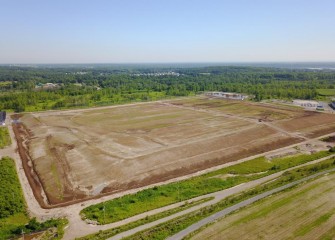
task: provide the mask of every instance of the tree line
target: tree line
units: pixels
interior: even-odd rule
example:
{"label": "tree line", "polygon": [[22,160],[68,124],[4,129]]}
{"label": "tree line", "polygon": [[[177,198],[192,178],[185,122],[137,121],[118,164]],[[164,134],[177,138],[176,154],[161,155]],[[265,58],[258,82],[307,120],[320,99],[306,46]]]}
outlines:
{"label": "tree line", "polygon": [[[95,68],[91,69],[83,68],[54,68],[0,67],[0,109],[13,110],[17,112],[52,109],[57,109],[115,104],[136,101],[147,101],[160,99],[172,96],[185,96],[192,95],[207,91],[221,91],[245,93],[253,96],[255,101],[272,98],[285,99],[314,99],[318,96],[317,89],[330,89],[335,87],[335,72],[310,71],[267,68],[243,67],[213,67],[168,69],[179,73],[179,76],[164,75],[160,76],[134,75],[135,73],[167,71],[167,69],[122,69]],[[38,89],[34,87],[38,84],[44,84],[50,82],[59,86],[51,89]]]}

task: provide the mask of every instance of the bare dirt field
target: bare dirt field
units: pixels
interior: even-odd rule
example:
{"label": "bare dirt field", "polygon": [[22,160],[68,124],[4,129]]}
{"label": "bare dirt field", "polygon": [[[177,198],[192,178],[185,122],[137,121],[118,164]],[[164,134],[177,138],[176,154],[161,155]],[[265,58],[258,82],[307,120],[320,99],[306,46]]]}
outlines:
{"label": "bare dirt field", "polygon": [[[13,117],[20,118],[21,123],[13,125],[21,158],[27,175],[36,197],[43,206],[55,206],[62,204],[139,187],[173,178],[239,159],[293,144],[302,141],[307,137],[321,135],[335,130],[335,115],[309,112],[294,108],[219,99],[191,98],[190,99],[127,105],[82,110],[30,113]],[[44,189],[46,196],[42,195],[40,189]],[[303,120],[309,124],[300,124]],[[294,121],[298,127],[294,128]]]}
{"label": "bare dirt field", "polygon": [[335,174],[331,174],[305,184],[300,187],[275,195],[263,200],[222,219],[195,235],[191,239],[248,239],[248,240],[257,239],[334,239],[335,235],[335,182]]}
{"label": "bare dirt field", "polygon": [[334,119],[335,115],[333,114],[324,114],[316,112],[309,112],[311,111],[307,112],[303,115],[299,117],[279,122],[277,125],[283,128],[288,131],[292,131],[299,132],[305,135],[306,136],[313,138],[330,132],[335,129],[335,123]]}

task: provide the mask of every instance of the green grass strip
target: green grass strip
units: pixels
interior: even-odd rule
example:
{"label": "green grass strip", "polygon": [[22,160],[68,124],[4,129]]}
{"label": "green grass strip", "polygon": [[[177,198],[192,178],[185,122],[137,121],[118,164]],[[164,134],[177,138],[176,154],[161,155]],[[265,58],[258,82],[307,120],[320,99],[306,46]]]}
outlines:
{"label": "green grass strip", "polygon": [[332,228],[327,232],[320,237],[319,239],[322,240],[334,240],[335,238],[335,229],[334,227]]}
{"label": "green grass strip", "polygon": [[322,96],[335,96],[335,89],[317,89],[317,93]]}
{"label": "green grass strip", "polygon": [[[138,233],[134,235],[124,238],[128,240],[132,239],[133,240],[160,239],[164,239],[175,234],[193,224],[213,214],[237,203],[250,198],[259,194],[289,183],[306,177],[325,170],[334,168],[335,164],[334,158],[327,160],[320,163],[286,172],[282,176],[275,180],[265,185],[262,185],[246,192],[229,197],[223,200],[218,203],[201,209],[174,219]],[[193,234],[185,238],[185,239],[189,239]],[[283,191],[287,191],[290,189],[287,189]],[[297,186],[290,188],[291,189]]]}
{"label": "green grass strip", "polygon": [[291,167],[300,165],[304,163],[325,157],[330,155],[331,153],[327,151],[323,151],[309,155],[302,155],[273,159],[270,161],[263,157],[258,158],[228,167],[206,174],[186,180],[155,187],[141,191],[135,194],[128,195],[102,203],[90,206],[81,211],[82,218],[96,221],[100,224],[105,224],[119,221],[141,213],[182,201],[235,186],[239,184],[260,178]]}
{"label": "green grass strip", "polygon": [[7,127],[1,127],[0,125],[0,149],[1,149],[7,146],[11,145],[11,139],[9,134],[8,129]]}
{"label": "green grass strip", "polygon": [[21,186],[16,170],[14,160],[8,157],[0,158],[0,230],[0,239],[6,239],[15,238],[22,235],[23,230],[26,234],[36,232],[43,231],[50,228],[57,228],[57,236],[52,235],[48,238],[43,239],[61,239],[64,233],[64,228],[69,222],[65,219],[51,219],[42,223],[37,222],[35,218],[29,219],[26,209],[26,205]]}
{"label": "green grass strip", "polygon": [[[271,206],[264,207],[260,210],[259,211],[247,216],[243,217],[236,221],[231,224],[233,225],[237,225],[251,221],[255,219],[263,217],[280,208],[292,202],[296,199],[310,191],[319,187],[319,184],[314,184],[307,188],[288,197],[283,199],[280,199],[272,203]],[[262,200],[258,201],[262,203]]]}
{"label": "green grass strip", "polygon": [[17,175],[14,161],[7,157],[3,157],[5,158],[0,159],[0,215],[0,239],[6,239],[14,235],[10,232],[18,226],[26,224],[29,220],[26,211],[25,203],[20,183]]}
{"label": "green grass strip", "polygon": [[134,228],[143,225],[157,220],[174,214],[183,211],[192,207],[214,199],[214,197],[210,197],[187,203],[176,208],[171,209],[154,215],[148,216],[139,220],[132,222],[128,224],[117,227],[103,231],[100,231],[97,233],[85,236],[86,237],[77,238],[75,239],[82,240],[92,240],[105,239],[113,236],[120,233]]}
{"label": "green grass strip", "polygon": [[304,226],[299,229],[295,232],[295,236],[303,236],[305,235],[314,229],[314,228],[319,226],[330,219],[333,215],[335,213],[335,209],[333,209],[333,210],[321,216],[311,223]]}

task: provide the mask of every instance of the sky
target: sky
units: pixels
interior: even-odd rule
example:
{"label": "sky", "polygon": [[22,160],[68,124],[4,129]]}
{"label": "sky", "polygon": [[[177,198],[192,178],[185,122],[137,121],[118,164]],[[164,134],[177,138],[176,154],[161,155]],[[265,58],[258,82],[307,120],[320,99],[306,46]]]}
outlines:
{"label": "sky", "polygon": [[335,0],[163,0],[20,0],[0,0],[0,64],[61,63],[161,63],[184,62],[278,62],[335,61]]}

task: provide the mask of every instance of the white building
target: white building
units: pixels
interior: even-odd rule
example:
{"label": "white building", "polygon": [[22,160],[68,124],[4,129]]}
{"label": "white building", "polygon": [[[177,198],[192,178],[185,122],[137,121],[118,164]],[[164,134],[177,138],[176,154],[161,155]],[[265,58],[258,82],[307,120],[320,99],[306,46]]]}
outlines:
{"label": "white building", "polygon": [[205,95],[208,96],[222,98],[226,99],[243,100],[248,96],[237,93],[223,92],[206,92]]}
{"label": "white building", "polygon": [[299,106],[306,108],[317,108],[319,105],[320,104],[316,101],[310,100],[293,100],[293,104]]}

